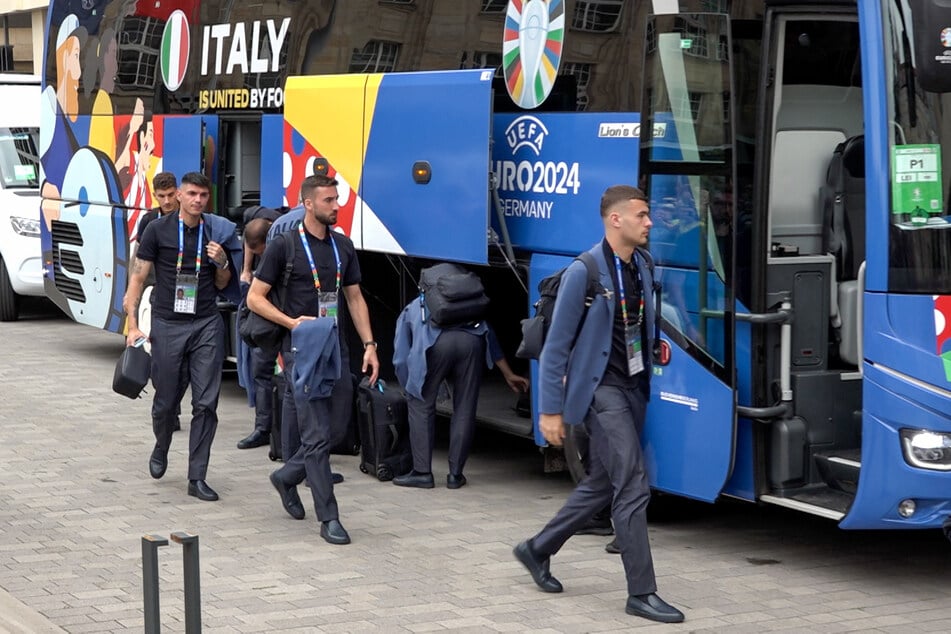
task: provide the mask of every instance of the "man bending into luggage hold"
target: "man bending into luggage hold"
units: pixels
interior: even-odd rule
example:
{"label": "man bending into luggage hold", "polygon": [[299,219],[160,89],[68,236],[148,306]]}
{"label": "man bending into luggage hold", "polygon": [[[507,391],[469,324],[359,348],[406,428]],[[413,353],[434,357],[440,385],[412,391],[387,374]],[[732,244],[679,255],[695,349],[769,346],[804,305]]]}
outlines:
{"label": "man bending into luggage hold", "polygon": [[155,273],[150,339],[152,347],[152,380],[155,389],[152,408],[153,430],[156,440],[149,464],[150,475],[157,479],[165,475],[177,403],[181,400],[180,374],[187,371],[190,381],[193,413],[189,433],[188,495],[207,501],[217,500],[219,495],[205,482],[211,447],[218,424],[217,413],[225,339],[225,326],[217,307],[217,295],[232,282],[232,262],[241,265],[240,246],[233,222],[205,212],[210,196],[210,181],[201,173],[191,172],[184,175],[179,190],[180,211],[171,213],[151,222],[142,236],[123,303],[128,323],[127,345],[132,345],[145,334],[138,328],[137,316],[145,281],[154,265]]}
{"label": "man bending into luggage hold", "polygon": [[413,458],[413,468],[409,473],[397,475],[393,480],[395,486],[423,488],[433,488],[435,484],[431,468],[435,428],[437,395],[443,381],[448,381],[452,389],[453,409],[450,423],[449,468],[446,488],[458,490],[468,482],[463,472],[475,433],[475,417],[484,366],[498,366],[510,388],[517,393],[529,390],[529,380],[512,372],[494,333],[485,321],[444,329],[436,326],[425,318],[422,297],[416,297],[406,306],[397,321],[393,361],[396,374],[407,395],[409,432]]}
{"label": "man bending into luggage hold", "polygon": [[[248,307],[258,315],[288,328],[282,349],[287,380],[286,399],[294,399],[298,413],[301,447],[291,456],[285,456],[286,464],[271,474],[270,479],[280,495],[284,509],[295,519],[304,519],[305,512],[296,488],[305,478],[311,490],[322,538],[333,544],[348,544],[351,538],[340,522],[333,486],[329,457],[330,443],[333,433],[331,389],[337,380],[351,380],[344,325],[336,323],[341,289],[355,328],[364,343],[362,371],[370,370],[370,382],[376,383],[379,367],[367,306],[360,289],[361,274],[352,240],[330,229],[338,218],[337,181],[322,174],[304,178],[300,192],[305,209],[304,221],[296,230],[279,235],[269,243],[258,267],[247,298]],[[287,286],[284,313],[275,307],[267,295],[285,271],[285,240],[295,239],[293,270]]]}
{"label": "man bending into luggage hold", "polygon": [[[249,449],[269,445],[273,413],[272,384],[277,353],[254,347],[250,351],[255,413],[254,428],[248,436],[237,442],[237,449]],[[267,233],[273,222],[280,214],[277,210],[262,207],[248,209],[245,214],[244,241],[244,266],[240,274],[242,288],[253,281],[253,272],[265,248]]]}
{"label": "man bending into luggage hold", "polygon": [[563,274],[548,335],[540,359],[539,428],[550,444],[560,447],[566,434],[565,424],[585,424],[590,439],[589,452],[591,463],[587,475],[577,486],[556,516],[536,535],[515,547],[514,556],[528,569],[537,585],[545,592],[562,592],[562,585],[549,571],[549,559],[598,511],[611,502],[613,522],[627,580],[627,613],[662,622],[681,622],[685,615],[658,597],[646,523],[646,508],[651,494],[639,438],[644,425],[651,373],[653,335],[654,309],[651,273],[644,259],[636,254],[636,247],[646,245],[652,225],[646,195],[635,187],[620,185],[609,187],[602,196],[600,210],[605,232],[604,239],[589,251],[599,265],[601,289],[585,315],[586,266],[576,259]]}

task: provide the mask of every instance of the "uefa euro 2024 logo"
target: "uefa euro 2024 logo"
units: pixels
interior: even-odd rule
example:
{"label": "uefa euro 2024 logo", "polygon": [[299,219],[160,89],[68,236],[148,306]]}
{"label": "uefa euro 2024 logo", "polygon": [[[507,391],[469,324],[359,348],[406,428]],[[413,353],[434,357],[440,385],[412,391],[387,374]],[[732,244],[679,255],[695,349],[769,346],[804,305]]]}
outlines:
{"label": "uefa euro 2024 logo", "polygon": [[564,40],[564,0],[509,0],[503,35],[503,71],[508,94],[519,107],[530,109],[539,106],[550,94],[556,78],[561,59]]}

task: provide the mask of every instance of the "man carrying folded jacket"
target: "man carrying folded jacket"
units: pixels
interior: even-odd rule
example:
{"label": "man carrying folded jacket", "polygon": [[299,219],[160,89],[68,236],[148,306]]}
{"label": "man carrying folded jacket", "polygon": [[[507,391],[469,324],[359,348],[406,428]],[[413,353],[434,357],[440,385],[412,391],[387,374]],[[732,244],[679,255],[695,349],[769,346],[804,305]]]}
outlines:
{"label": "man carrying folded jacket", "polygon": [[[344,325],[337,319],[341,291],[346,301],[353,324],[364,345],[362,372],[369,371],[371,384],[377,380],[379,366],[367,306],[360,289],[361,273],[352,240],[330,228],[336,223],[338,210],[337,181],[322,174],[304,178],[299,192],[305,211],[303,221],[296,229],[276,236],[266,248],[247,296],[248,308],[261,316],[288,329],[282,349],[288,383],[284,401],[294,401],[298,415],[301,445],[282,467],[271,474],[270,480],[280,494],[283,507],[294,519],[304,519],[305,512],[296,488],[305,478],[311,490],[322,538],[332,544],[350,544],[350,537],[340,522],[329,460],[330,443],[333,433],[332,390],[339,376],[349,381],[350,373]],[[283,312],[272,303],[268,295],[272,287],[279,282],[285,271],[285,240],[296,240],[292,270],[287,286]],[[336,371],[331,363],[316,364],[317,357],[339,361]]]}

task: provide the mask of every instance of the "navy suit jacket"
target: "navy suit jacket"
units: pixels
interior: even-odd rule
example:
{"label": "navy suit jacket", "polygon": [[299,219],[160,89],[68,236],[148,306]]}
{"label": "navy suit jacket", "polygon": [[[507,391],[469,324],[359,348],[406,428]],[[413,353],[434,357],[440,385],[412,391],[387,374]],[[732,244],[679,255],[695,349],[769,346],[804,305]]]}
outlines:
{"label": "navy suit jacket", "polygon": [[[578,325],[584,315],[584,304],[587,281],[587,269],[579,259],[572,262],[563,274],[555,304],[550,327],[540,358],[540,383],[539,412],[545,414],[562,414],[565,424],[578,424],[584,421],[597,388],[603,380],[610,353],[616,300],[614,296],[612,276],[615,272],[614,263],[608,263],[603,252],[602,243],[598,242],[589,252],[598,264],[602,289],[596,296],[589,309],[579,332]],[[646,341],[644,347],[645,375],[649,381],[652,371],[652,354],[654,333],[655,305],[653,298],[653,280],[646,262],[639,256],[635,255],[643,287],[645,302]]]}

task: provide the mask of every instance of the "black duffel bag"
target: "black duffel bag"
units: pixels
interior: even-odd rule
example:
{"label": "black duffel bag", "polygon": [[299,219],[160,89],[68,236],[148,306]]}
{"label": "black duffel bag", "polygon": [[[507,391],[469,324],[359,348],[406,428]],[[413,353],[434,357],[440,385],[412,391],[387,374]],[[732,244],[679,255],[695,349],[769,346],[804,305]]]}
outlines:
{"label": "black duffel bag", "polygon": [[151,371],[151,355],[142,347],[146,340],[142,339],[134,345],[125,347],[115,367],[112,387],[115,392],[131,399],[138,398],[150,379]]}
{"label": "black duffel bag", "polygon": [[[269,320],[251,311],[246,302],[246,298],[238,305],[237,316],[238,334],[247,345],[261,349],[267,352],[275,352],[279,350],[287,331],[285,327]],[[283,235],[285,246],[285,266],[280,283],[271,289],[270,298],[273,304],[283,312],[285,306],[287,287],[293,267],[296,240],[294,235],[288,233]]]}
{"label": "black duffel bag", "polygon": [[455,264],[441,263],[422,270],[420,276],[419,287],[430,322],[437,327],[446,328],[479,322],[485,319],[490,301],[485,294],[483,284],[478,276]]}

